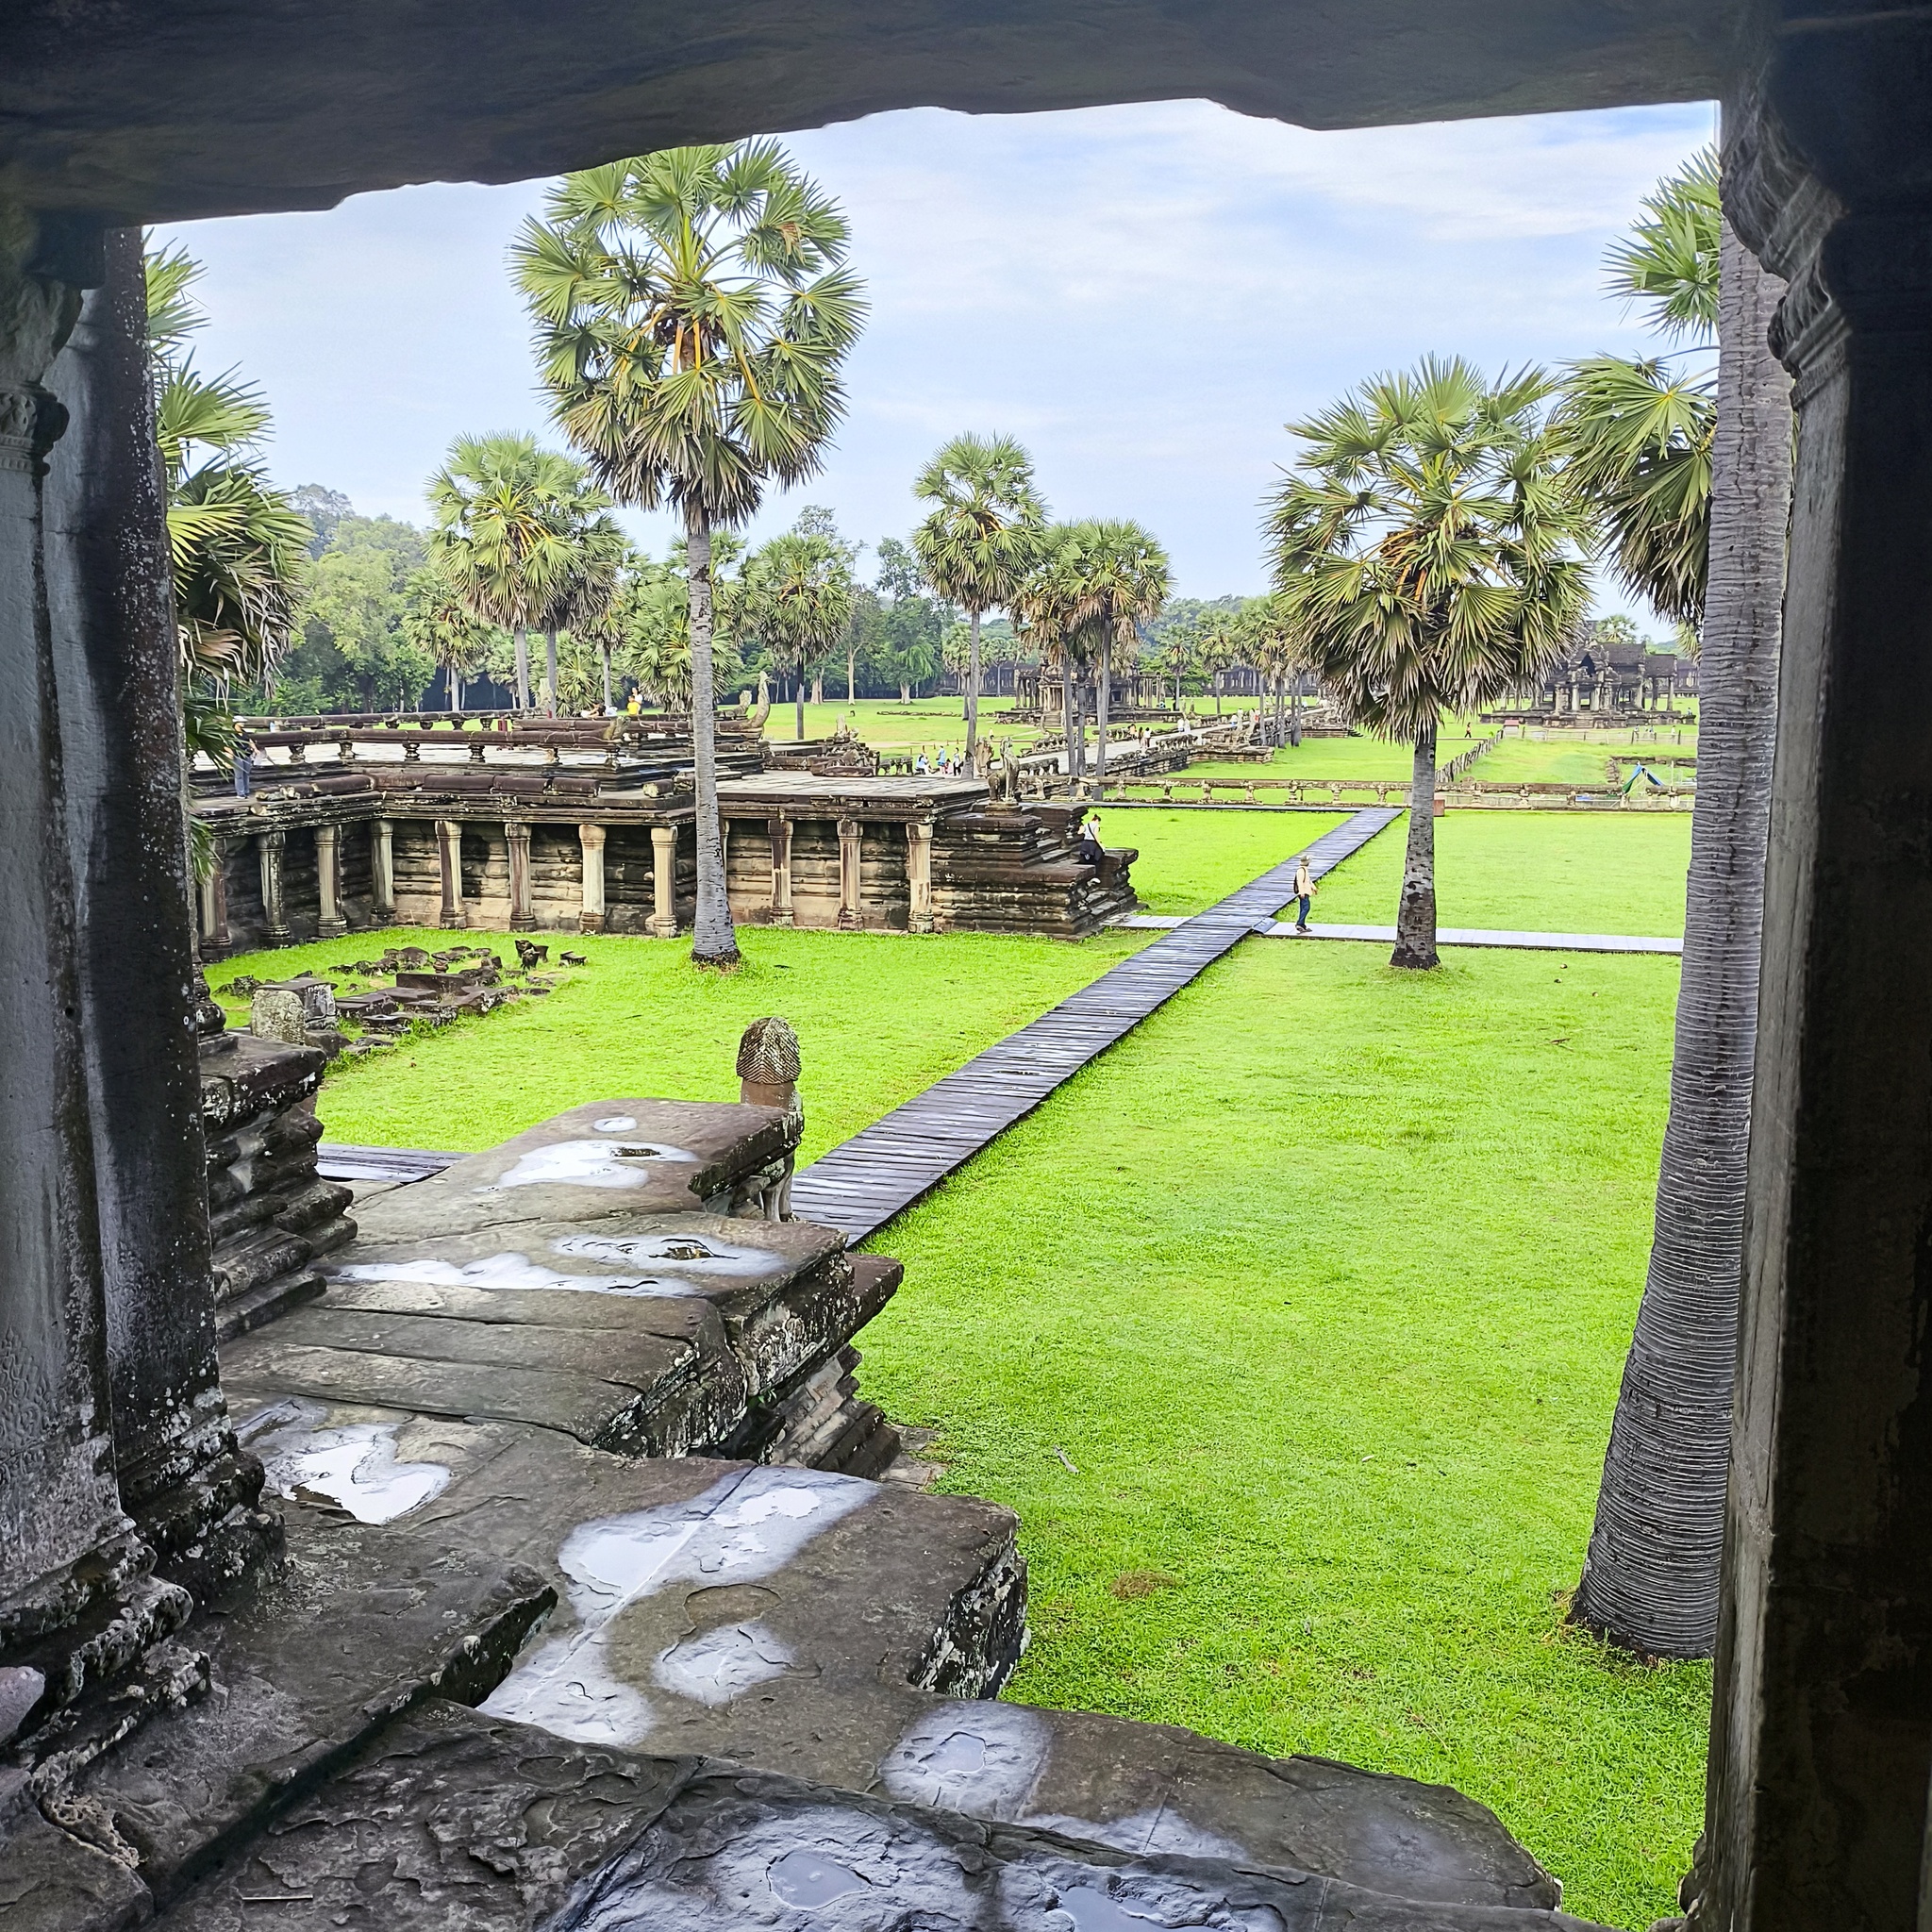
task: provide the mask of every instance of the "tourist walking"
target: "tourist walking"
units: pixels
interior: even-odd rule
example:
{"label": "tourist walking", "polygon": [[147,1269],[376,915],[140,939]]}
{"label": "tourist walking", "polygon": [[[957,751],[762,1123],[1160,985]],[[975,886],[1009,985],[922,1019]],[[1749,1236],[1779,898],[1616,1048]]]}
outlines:
{"label": "tourist walking", "polygon": [[1307,856],[1305,854],[1298,858],[1291,894],[1298,902],[1297,934],[1306,934],[1308,930],[1308,921],[1312,898],[1318,889],[1309,866]]}
{"label": "tourist walking", "polygon": [[1079,829],[1079,842],[1077,852],[1079,862],[1098,867],[1103,863],[1104,851],[1100,841],[1100,830],[1098,817],[1090,813],[1083,821]]}
{"label": "tourist walking", "polygon": [[237,734],[233,757],[233,776],[235,795],[242,799],[251,796],[254,750],[252,741],[244,734]]}

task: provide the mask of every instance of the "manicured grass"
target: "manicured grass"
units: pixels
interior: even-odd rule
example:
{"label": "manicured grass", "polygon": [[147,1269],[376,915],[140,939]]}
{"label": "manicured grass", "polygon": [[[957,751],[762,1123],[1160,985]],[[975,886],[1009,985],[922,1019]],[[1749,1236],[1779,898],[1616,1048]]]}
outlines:
{"label": "manicured grass", "polygon": [[[1110,932],[1078,944],[1002,935],[953,934],[926,938],[741,928],[745,965],[728,976],[693,971],[687,944],[617,936],[565,941],[591,959],[549,997],[409,1036],[392,1051],[337,1065],[318,1104],[330,1139],[351,1143],[468,1150],[490,1146],[568,1108],[600,1097],[738,1098],[734,1061],[739,1035],[752,1019],[775,1011],[791,1021],[801,1039],[808,1159],[884,1113],[1147,943],[1153,934]],[[456,937],[509,950],[506,935],[400,931],[370,934],[226,960],[208,974],[218,987],[242,972],[279,978],[410,942],[437,949]]]}
{"label": "manicured grass", "polygon": [[[851,707],[838,701],[805,706],[805,736],[808,741],[831,736],[843,715],[866,742],[882,753],[934,752],[941,743],[963,748],[966,734],[960,699],[956,696],[915,700],[905,707],[892,700],[862,699]],[[1012,724],[1005,719],[1014,701],[1008,697],[980,699],[980,734],[997,739],[1011,737],[1016,750],[1025,750],[1039,735],[1037,726]],[[774,700],[765,726],[765,739],[781,744],[797,738],[797,712],[794,705]]]}
{"label": "manicured grass", "polygon": [[1200,911],[1282,860],[1293,858],[1347,817],[1347,813],[1214,812],[1152,808],[1117,811],[1096,807],[1104,844],[1137,849],[1140,854],[1132,868],[1132,878],[1146,910],[1157,915],[1183,915]]}
{"label": "manicured grass", "polygon": [[[1176,785],[1197,778],[1292,778],[1409,779],[1413,766],[1410,746],[1357,734],[1347,738],[1306,739],[1300,747],[1279,747],[1266,764],[1206,760],[1190,765],[1184,773],[1174,774]],[[1445,724],[1438,748],[1438,761],[1442,763],[1469,749],[1475,741],[1457,727]]]}
{"label": "manicured grass", "polygon": [[[1682,723],[1671,726],[1660,720],[1656,725],[1579,734],[1553,733],[1544,739],[1506,738],[1474,764],[1469,775],[1489,783],[1545,782],[1608,787],[1607,762],[1614,758],[1627,769],[1629,761],[1672,756],[1695,756],[1697,736],[1694,724]],[[1671,767],[1659,764],[1657,772],[1669,782],[1674,775]],[[1692,775],[1689,767],[1680,774],[1687,780]]]}
{"label": "manicured grass", "polygon": [[1031,1572],[1033,1645],[1009,1695],[1186,1725],[1267,1752],[1311,1752],[1452,1785],[1485,1802],[1566,1883],[1569,1910],[1635,1927],[1667,1912],[1698,1827],[1710,1674],[1705,1666],[1639,1667],[1566,1627],[1562,1597],[1575,1583],[1644,1263],[1667,1085],[1674,961],[1461,954],[1434,975],[1396,974],[1374,947],[1250,941],[877,1240],[907,1261],[907,1286],[863,1337],[865,1391],[900,1421],[937,1428],[945,1487],[1015,1507]]}
{"label": "manicured grass", "polygon": [[[1690,813],[1451,811],[1436,821],[1438,917],[1447,926],[1673,937],[1683,931]],[[1324,883],[1315,901],[1315,923],[1391,924],[1396,917],[1407,822],[1406,813]]]}

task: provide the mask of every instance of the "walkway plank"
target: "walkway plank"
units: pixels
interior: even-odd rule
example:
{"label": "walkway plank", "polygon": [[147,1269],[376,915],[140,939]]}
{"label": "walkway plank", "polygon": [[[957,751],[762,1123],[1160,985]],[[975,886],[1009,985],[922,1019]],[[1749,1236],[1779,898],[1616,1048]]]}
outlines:
{"label": "walkway plank", "polygon": [[[824,1155],[796,1175],[791,1196],[794,1215],[840,1228],[852,1242],[864,1239],[946,1177],[1253,932],[1273,933],[1277,912],[1290,897],[1296,859],[1278,864],[1134,956]],[[1401,814],[1391,807],[1358,810],[1307,848],[1310,870],[1318,878],[1350,857]]]}

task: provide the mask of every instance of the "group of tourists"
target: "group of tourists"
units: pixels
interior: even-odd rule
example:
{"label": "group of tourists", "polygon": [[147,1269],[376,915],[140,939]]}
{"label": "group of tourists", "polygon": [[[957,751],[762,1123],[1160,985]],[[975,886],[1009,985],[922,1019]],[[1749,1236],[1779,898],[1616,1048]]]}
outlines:
{"label": "group of tourists", "polygon": [[967,775],[963,757],[956,754],[950,746],[941,744],[929,757],[926,747],[921,746],[915,758],[913,768],[915,774],[934,774],[955,776]]}

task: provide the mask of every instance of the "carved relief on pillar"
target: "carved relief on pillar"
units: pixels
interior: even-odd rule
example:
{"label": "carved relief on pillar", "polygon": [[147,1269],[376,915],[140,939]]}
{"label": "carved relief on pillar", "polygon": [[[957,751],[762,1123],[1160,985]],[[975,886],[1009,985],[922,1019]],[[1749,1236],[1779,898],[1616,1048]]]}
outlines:
{"label": "carved relief on pillar", "polygon": [[1932,186],[1925,168],[1924,76],[1932,63],[1932,21],[1921,11],[1812,15],[1775,37],[1752,92],[1726,114],[1724,205],[1740,237],[1788,284],[1770,339],[1793,377],[1798,426],[1782,632],[1747,1191],[1746,1231],[1707,1825],[1694,1921],[1736,1932],[1813,1924],[1869,1926],[1919,1924],[1932,1711],[1932,1389],[1924,1367],[1932,1300],[1924,1231],[1932,1225],[1932,1107],[1923,1071],[1932,1059],[1932,868],[1925,861],[1932,802]]}
{"label": "carved relief on pillar", "polygon": [[907,823],[908,903],[908,931],[915,933],[930,933],[935,929],[932,887],[932,851],[934,829],[932,821],[913,820]]}
{"label": "carved relief on pillar", "polygon": [[770,923],[777,926],[791,926],[794,923],[792,894],[791,822],[782,817],[774,817],[767,822],[772,856]]}
{"label": "carved relief on pillar", "polygon": [[605,930],[607,912],[605,866],[606,826],[586,822],[577,827],[582,853],[580,931],[587,934]]}
{"label": "carved relief on pillar", "polygon": [[257,842],[260,888],[266,935],[271,945],[286,944],[291,937],[285,911],[283,890],[283,855],[287,836],[282,830],[270,830],[257,834]]}
{"label": "carved relief on pillar", "polygon": [[840,855],[841,906],[837,923],[839,929],[858,929],[862,924],[861,899],[862,870],[862,823],[855,819],[842,819],[838,822]]}
{"label": "carved relief on pillar", "polygon": [[323,938],[340,937],[348,929],[341,908],[340,828],[332,824],[316,826],[315,832],[318,881],[319,916],[318,935]]}
{"label": "carved relief on pillar", "polygon": [[525,931],[534,929],[537,924],[533,908],[530,858],[531,826],[525,822],[506,821],[505,833],[508,851],[508,885],[510,908],[509,930]]}
{"label": "carved relief on pillar", "polygon": [[232,942],[229,927],[226,891],[226,872],[230,850],[229,841],[215,839],[212,842],[209,868],[207,876],[198,882],[201,955],[205,960],[225,957]]}
{"label": "carved relief on pillar", "polygon": [[0,469],[38,476],[45,474],[45,458],[67,426],[68,412],[57,398],[36,384],[14,384],[0,382]]}
{"label": "carved relief on pillar", "polygon": [[678,930],[675,893],[677,830],[676,825],[654,825],[651,829],[653,855],[654,910],[646,928],[653,937],[675,938]]}

